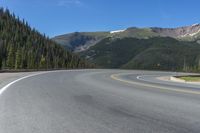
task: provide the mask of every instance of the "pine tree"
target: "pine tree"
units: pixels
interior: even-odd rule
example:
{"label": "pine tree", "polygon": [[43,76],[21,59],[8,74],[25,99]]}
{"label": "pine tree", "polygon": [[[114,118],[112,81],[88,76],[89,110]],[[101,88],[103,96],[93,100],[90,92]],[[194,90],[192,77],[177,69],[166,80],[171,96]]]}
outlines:
{"label": "pine tree", "polygon": [[16,53],[15,67],[15,69],[21,69],[22,67],[22,54],[21,56],[22,52],[21,48],[19,48]]}
{"label": "pine tree", "polygon": [[0,69],[2,69],[2,57],[0,57]]}
{"label": "pine tree", "polygon": [[15,56],[13,47],[11,46],[9,49],[8,53],[7,62],[7,66],[11,69],[13,69],[15,64]]}
{"label": "pine tree", "polygon": [[44,56],[42,55],[41,59],[40,60],[40,68],[44,69],[46,65],[46,60]]}

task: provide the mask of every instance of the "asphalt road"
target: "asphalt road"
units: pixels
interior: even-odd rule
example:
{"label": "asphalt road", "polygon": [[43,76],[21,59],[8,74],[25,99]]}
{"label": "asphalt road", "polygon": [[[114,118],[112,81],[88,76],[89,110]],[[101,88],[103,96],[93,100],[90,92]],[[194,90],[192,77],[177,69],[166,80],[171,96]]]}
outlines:
{"label": "asphalt road", "polygon": [[17,82],[10,85],[0,96],[0,133],[200,133],[200,86],[183,84],[157,80],[156,77],[170,75],[174,75],[175,73],[144,71],[105,70],[82,70],[78,71],[62,71],[46,73],[22,79]]}

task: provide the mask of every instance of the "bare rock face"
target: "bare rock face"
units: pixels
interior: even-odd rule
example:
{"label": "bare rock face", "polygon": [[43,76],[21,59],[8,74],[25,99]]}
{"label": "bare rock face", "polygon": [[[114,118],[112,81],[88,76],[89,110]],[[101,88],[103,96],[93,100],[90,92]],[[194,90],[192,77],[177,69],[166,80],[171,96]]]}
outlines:
{"label": "bare rock face", "polygon": [[159,34],[161,36],[166,37],[181,38],[179,37],[193,36],[199,33],[200,31],[200,24],[195,24],[193,25],[184,27],[172,28],[152,28],[152,31]]}

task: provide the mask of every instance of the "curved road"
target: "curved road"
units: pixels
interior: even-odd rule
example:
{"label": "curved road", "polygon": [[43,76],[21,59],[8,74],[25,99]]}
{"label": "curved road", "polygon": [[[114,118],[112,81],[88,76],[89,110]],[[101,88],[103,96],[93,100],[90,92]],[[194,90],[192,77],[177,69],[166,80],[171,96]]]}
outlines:
{"label": "curved road", "polygon": [[46,73],[25,78],[9,86],[0,96],[0,133],[200,133],[200,87],[197,85],[189,85],[157,80],[158,76],[174,75],[175,73],[144,71],[107,70],[81,70],[77,71],[59,71]]}

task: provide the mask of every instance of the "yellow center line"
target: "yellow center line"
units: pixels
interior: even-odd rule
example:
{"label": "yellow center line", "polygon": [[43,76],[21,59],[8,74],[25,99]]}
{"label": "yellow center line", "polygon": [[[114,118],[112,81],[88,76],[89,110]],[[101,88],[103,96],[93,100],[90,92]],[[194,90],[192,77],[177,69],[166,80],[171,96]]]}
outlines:
{"label": "yellow center line", "polygon": [[112,79],[126,83],[131,84],[142,86],[156,88],[156,89],[165,90],[178,92],[190,94],[200,95],[200,91],[187,90],[183,89],[170,88],[166,87],[159,86],[153,85],[142,83],[132,81],[126,80],[119,78],[120,75],[123,75],[121,74],[114,74],[110,76]]}

